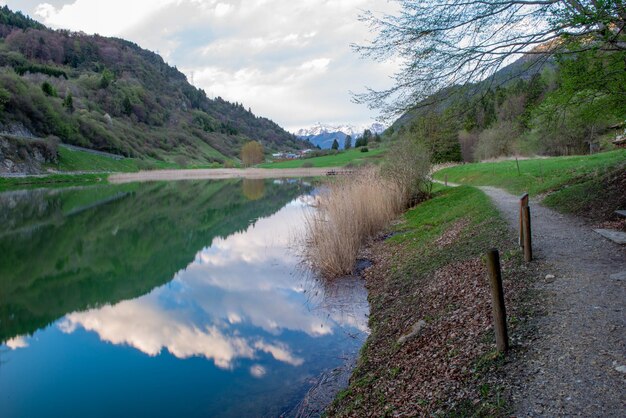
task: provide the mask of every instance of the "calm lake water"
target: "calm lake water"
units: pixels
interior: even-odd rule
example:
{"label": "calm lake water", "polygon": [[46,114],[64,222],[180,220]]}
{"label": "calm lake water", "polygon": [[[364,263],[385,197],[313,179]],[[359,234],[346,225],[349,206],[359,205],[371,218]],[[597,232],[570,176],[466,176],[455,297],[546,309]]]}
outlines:
{"label": "calm lake water", "polygon": [[305,211],[310,210],[312,188],[303,181],[231,180],[136,184],[0,193],[0,417],[142,417],[278,416],[294,409],[321,373],[337,367],[357,352],[366,337],[367,309],[365,290],[357,285],[325,285],[306,272],[296,254]]}

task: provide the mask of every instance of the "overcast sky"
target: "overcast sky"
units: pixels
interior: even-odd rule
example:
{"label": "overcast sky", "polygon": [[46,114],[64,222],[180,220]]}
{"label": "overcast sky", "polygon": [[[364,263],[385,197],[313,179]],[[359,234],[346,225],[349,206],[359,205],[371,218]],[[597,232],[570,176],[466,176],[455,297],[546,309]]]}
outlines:
{"label": "overcast sky", "polygon": [[221,96],[230,101],[242,102],[256,114],[270,118],[291,131],[318,123],[346,123],[359,125],[371,123],[378,114],[365,106],[351,103],[349,91],[362,92],[365,86],[381,89],[391,84],[389,77],[397,67],[392,63],[377,63],[361,58],[350,49],[350,43],[361,43],[372,36],[364,23],[357,21],[361,10],[392,12],[397,5],[384,0],[48,0],[0,0],[14,10],[19,10],[51,27],[125,38],[137,43],[144,48],[157,52],[170,64],[178,67],[194,85],[205,90],[210,97]]}

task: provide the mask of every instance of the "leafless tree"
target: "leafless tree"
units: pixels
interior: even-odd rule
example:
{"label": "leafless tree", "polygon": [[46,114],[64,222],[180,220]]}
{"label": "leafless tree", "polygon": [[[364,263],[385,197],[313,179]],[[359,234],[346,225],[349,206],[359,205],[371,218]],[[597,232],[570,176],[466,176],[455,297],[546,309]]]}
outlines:
{"label": "leafless tree", "polygon": [[393,77],[395,85],[384,91],[371,90],[354,96],[356,103],[366,103],[372,108],[380,108],[384,116],[392,116],[404,111],[438,90],[454,85],[464,85],[481,80],[493,74],[505,65],[524,54],[535,54],[545,58],[557,53],[570,53],[592,48],[614,51],[626,51],[624,28],[626,19],[626,2],[622,0],[522,0],[515,1],[496,0],[397,0],[400,7],[399,14],[379,16],[371,12],[365,12],[361,17],[377,35],[368,45],[354,45],[354,49],[365,56],[380,60],[399,58],[402,63],[401,69]]}

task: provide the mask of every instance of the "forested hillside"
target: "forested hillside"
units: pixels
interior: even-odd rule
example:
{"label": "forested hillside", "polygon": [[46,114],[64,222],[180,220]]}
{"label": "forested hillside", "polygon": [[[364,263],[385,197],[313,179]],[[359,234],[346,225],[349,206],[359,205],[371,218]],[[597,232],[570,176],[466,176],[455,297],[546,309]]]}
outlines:
{"label": "forested hillside", "polygon": [[256,116],[239,103],[230,103],[219,97],[214,100],[207,98],[205,92],[190,85],[183,73],[165,63],[160,56],[125,40],[60,30],[53,31],[20,13],[13,13],[6,6],[0,9],[0,131],[19,134],[30,133],[36,136],[126,156],[172,161],[201,162],[220,162],[238,155],[242,144],[250,140],[258,140],[269,150],[304,149],[307,145],[268,119]]}
{"label": "forested hillside", "polygon": [[[387,132],[387,136],[393,138],[408,135],[428,144],[436,161],[472,161],[516,154],[571,155],[612,148],[611,141],[617,132],[623,131],[626,117],[626,51],[604,51],[590,47],[587,51],[571,54],[544,55],[539,48],[479,83],[443,90],[422,102],[400,117]],[[550,48],[549,44],[541,48]]]}

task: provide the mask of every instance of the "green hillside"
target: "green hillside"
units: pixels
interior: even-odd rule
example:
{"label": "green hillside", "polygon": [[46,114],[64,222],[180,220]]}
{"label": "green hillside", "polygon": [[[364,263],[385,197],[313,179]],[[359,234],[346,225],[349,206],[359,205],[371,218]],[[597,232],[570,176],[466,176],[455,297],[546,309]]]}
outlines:
{"label": "green hillside", "polygon": [[611,140],[624,129],[626,114],[626,90],[625,51],[606,51],[598,48],[583,52],[553,56],[536,53],[526,55],[481,82],[460,86],[453,86],[440,91],[419,103],[398,118],[385,134],[390,139],[407,136],[428,144],[436,162],[451,161],[476,161],[510,155],[573,155],[612,149]]}
{"label": "green hillside", "polygon": [[32,135],[129,157],[174,162],[180,165],[221,162],[238,156],[242,144],[250,140],[259,140],[267,151],[305,148],[306,144],[268,119],[256,116],[239,103],[231,103],[220,98],[208,99],[204,91],[189,84],[184,74],[165,63],[160,56],[126,40],[60,30],[53,31],[20,13],[14,13],[6,7],[0,8],[0,130],[17,135]]}

